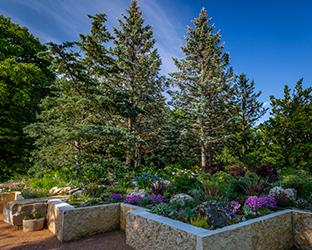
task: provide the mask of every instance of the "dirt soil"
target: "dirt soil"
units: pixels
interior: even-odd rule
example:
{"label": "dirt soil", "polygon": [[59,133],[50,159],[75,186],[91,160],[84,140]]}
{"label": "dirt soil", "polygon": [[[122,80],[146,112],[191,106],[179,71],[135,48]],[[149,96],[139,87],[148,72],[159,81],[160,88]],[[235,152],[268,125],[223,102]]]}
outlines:
{"label": "dirt soil", "polygon": [[62,244],[50,230],[46,229],[38,231],[25,233],[21,230],[15,230],[13,226],[3,221],[3,215],[4,214],[0,213],[0,249],[3,250],[19,250],[17,249],[26,250],[35,250],[39,249],[46,250],[96,250],[104,249],[111,250],[135,250],[126,244],[126,236],[124,232],[120,231],[115,231],[103,234],[98,234],[91,236],[85,237],[81,239],[75,241],[67,242]]}

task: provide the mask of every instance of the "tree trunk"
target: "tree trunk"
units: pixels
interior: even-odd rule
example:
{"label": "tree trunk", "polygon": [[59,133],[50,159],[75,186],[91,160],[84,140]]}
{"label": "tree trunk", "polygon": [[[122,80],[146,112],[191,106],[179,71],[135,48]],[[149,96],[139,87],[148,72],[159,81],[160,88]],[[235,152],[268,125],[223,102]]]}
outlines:
{"label": "tree trunk", "polygon": [[[201,139],[201,162],[202,168],[206,167],[206,153],[205,144],[203,139]],[[201,131],[201,135],[204,136],[204,130],[202,127]]]}
{"label": "tree trunk", "polygon": [[[128,118],[128,131],[131,135],[132,131],[132,122],[131,118]],[[126,164],[131,164],[130,154],[128,151],[127,155]]]}
{"label": "tree trunk", "polygon": [[212,149],[212,142],[209,142],[209,166],[212,166],[213,150]]}

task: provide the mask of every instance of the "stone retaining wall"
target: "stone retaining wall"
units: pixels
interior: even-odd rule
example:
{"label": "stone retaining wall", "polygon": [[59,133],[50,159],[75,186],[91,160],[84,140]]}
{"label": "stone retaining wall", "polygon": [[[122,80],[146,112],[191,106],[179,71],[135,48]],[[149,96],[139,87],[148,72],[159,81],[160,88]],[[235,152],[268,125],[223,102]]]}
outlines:
{"label": "stone retaining wall", "polygon": [[52,231],[61,242],[64,242],[80,238],[84,236],[90,235],[98,233],[103,233],[120,229],[125,231],[125,228],[127,216],[126,215],[128,211],[137,209],[146,210],[139,207],[131,205],[119,203],[95,206],[78,208],[75,208],[57,199],[48,201],[47,218],[48,228]]}
{"label": "stone retaining wall", "polygon": [[8,193],[0,193],[0,213],[3,213],[3,209],[6,204],[10,201],[15,200],[16,196],[15,192],[12,192]]}
{"label": "stone retaining wall", "polygon": [[228,250],[236,249],[253,250],[270,249],[274,250],[279,249],[291,249],[294,245],[299,249],[312,249],[312,214],[299,212],[300,211],[287,210],[275,213],[255,219],[229,226],[216,230],[206,230],[161,216],[142,211],[137,210],[127,212],[127,223],[126,230],[127,244],[136,249],[187,249],[202,250],[206,249],[221,250],[227,249]]}
{"label": "stone retaining wall", "polygon": [[127,244],[136,249],[160,249],[197,250],[212,249],[217,250],[222,249],[239,249],[249,250],[273,249],[291,249],[294,245],[299,249],[312,249],[312,213],[304,213],[299,211],[287,210],[275,213],[255,219],[229,226],[216,230],[207,230],[151,213],[147,210],[136,206],[120,203],[80,208],[75,208],[59,200],[50,200],[48,203],[48,227],[57,237],[60,241],[64,242],[76,239],[88,235],[107,232],[118,229],[126,231]]}

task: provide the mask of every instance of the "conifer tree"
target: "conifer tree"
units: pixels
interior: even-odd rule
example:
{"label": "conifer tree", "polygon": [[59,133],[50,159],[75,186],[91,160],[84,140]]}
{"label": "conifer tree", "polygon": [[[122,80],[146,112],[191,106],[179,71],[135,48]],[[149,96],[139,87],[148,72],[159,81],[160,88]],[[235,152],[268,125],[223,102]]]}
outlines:
{"label": "conifer tree", "polygon": [[116,37],[113,42],[115,46],[112,50],[113,54],[117,57],[118,65],[122,70],[121,75],[115,81],[118,85],[118,89],[128,92],[131,95],[128,102],[144,110],[145,113],[140,114],[135,120],[129,117],[127,121],[120,121],[123,126],[127,127],[128,131],[142,139],[145,143],[137,143],[133,146],[135,150],[134,154],[128,151],[127,160],[127,164],[130,164],[131,158],[135,159],[135,166],[139,163],[142,154],[152,154],[158,151],[162,146],[161,140],[162,134],[161,124],[164,119],[164,115],[165,99],[162,94],[164,90],[164,77],[159,75],[161,60],[157,50],[154,46],[156,41],[153,35],[153,28],[149,25],[144,26],[144,19],[136,0],[133,0],[126,11],[128,15],[121,14],[124,20],[118,19],[120,26],[120,30],[113,28]]}
{"label": "conifer tree", "polygon": [[[106,20],[106,14],[98,14],[94,16],[87,15],[92,21],[91,35],[80,35],[81,42],[68,42],[58,45],[53,43],[49,44],[49,52],[41,55],[52,62],[52,68],[58,76],[56,83],[52,86],[53,94],[44,99],[41,106],[44,110],[38,117],[40,121],[29,126],[25,129],[32,137],[36,138],[36,144],[39,149],[34,152],[35,165],[33,169],[38,173],[56,169],[64,168],[82,173],[91,172],[102,174],[110,167],[121,165],[119,158],[115,156],[113,151],[117,148],[121,150],[126,147],[125,142],[135,139],[126,130],[110,123],[110,116],[116,115],[128,117],[134,117],[140,111],[128,102],[129,94],[114,90],[112,79],[119,71],[115,61],[109,54],[105,44],[112,39],[104,24]],[[76,52],[76,44],[81,51]]]}
{"label": "conifer tree", "polygon": [[262,125],[260,127],[267,141],[267,151],[270,155],[274,155],[280,168],[287,168],[304,169],[311,172],[312,158],[312,88],[303,89],[302,84],[303,79],[299,79],[291,96],[291,89],[286,85],[284,89],[284,98],[279,99],[272,96],[270,96],[272,109],[271,113],[272,117]]}
{"label": "conifer tree", "polygon": [[242,163],[246,165],[249,163],[248,155],[252,150],[252,143],[254,135],[254,128],[255,122],[259,120],[265,113],[268,109],[263,107],[263,103],[258,101],[257,98],[261,95],[261,91],[254,93],[254,79],[249,83],[249,79],[246,78],[246,74],[242,73],[238,77],[235,86],[235,91],[234,96],[236,104],[236,110],[235,115],[240,119],[236,119],[235,122],[228,126],[230,133],[235,135],[227,141],[227,145],[233,155],[237,156]]}
{"label": "conifer tree", "polygon": [[186,46],[180,46],[186,58],[180,60],[173,58],[174,62],[179,71],[169,74],[172,76],[174,85],[179,87],[178,91],[173,92],[173,105],[180,111],[187,126],[182,133],[188,134],[196,138],[200,147],[201,161],[201,166],[206,167],[206,150],[208,146],[209,158],[209,165],[212,165],[213,149],[213,144],[226,136],[222,130],[224,126],[232,117],[232,105],[230,99],[232,94],[231,87],[232,71],[228,67],[230,58],[229,53],[223,53],[224,44],[220,44],[221,36],[219,32],[213,33],[215,26],[209,24],[211,20],[208,16],[204,8],[200,12],[200,16],[193,21],[194,28],[187,26],[188,37],[185,37],[186,41]]}

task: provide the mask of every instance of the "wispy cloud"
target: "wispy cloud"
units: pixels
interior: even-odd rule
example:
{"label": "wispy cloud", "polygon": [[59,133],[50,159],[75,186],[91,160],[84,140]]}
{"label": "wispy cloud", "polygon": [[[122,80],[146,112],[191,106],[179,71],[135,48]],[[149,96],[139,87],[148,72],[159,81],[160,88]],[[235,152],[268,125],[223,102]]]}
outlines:
{"label": "wispy cloud", "polygon": [[263,107],[270,107],[270,101],[265,102],[263,103]]}

